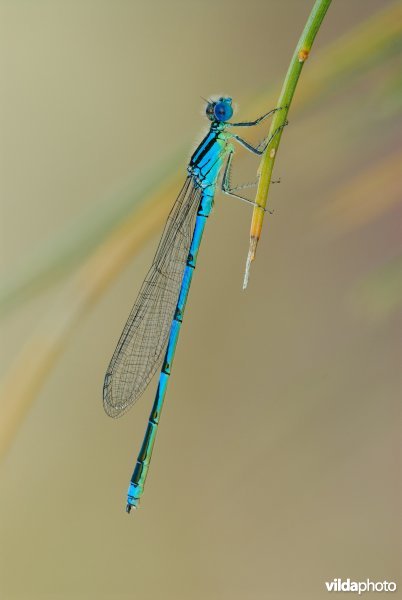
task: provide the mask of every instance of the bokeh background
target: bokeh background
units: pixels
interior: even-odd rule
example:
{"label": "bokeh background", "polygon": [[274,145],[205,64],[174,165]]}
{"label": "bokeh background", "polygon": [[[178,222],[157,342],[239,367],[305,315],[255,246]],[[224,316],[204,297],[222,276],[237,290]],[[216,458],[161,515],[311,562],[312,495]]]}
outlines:
{"label": "bokeh background", "polygon": [[[398,2],[337,0],[330,8],[302,74],[278,156],[275,173],[283,182],[271,188],[269,206],[275,213],[267,218],[247,292],[241,291],[251,216],[250,207],[219,195],[203,241],[146,490],[140,510],[129,517],[124,512],[126,490],[155,391],[154,380],[136,407],[124,419],[113,421],[104,415],[101,399],[104,372],[152,257],[165,219],[184,176],[187,159],[206,126],[201,97],[227,92],[237,101],[239,119],[253,118],[273,107],[293,51],[314,0],[94,1],[1,1],[1,252],[2,274],[1,369],[4,381],[1,403],[2,448],[0,529],[1,549],[0,597],[5,600],[205,600],[326,598],[325,582],[336,578],[395,580],[400,588],[392,597],[402,597],[401,504],[401,212],[402,3]],[[239,151],[233,177],[238,183],[255,180],[257,162]],[[261,139],[267,131],[263,127],[249,139]]]}

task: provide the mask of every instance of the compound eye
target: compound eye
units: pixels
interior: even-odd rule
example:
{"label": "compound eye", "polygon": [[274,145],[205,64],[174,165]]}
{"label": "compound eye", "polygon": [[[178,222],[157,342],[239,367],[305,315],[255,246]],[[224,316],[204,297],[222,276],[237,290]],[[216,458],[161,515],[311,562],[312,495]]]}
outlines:
{"label": "compound eye", "polygon": [[233,110],[231,106],[228,102],[222,101],[220,101],[215,104],[214,110],[215,118],[219,121],[223,121],[223,122],[227,121],[231,118],[233,114]]}

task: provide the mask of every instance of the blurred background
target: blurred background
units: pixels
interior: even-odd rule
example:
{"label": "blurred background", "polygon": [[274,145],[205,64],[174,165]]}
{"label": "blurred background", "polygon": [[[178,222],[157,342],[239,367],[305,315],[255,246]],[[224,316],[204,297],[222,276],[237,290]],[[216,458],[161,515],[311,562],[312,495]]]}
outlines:
{"label": "blurred background", "polygon": [[[237,119],[253,119],[275,106],[281,84],[314,0],[182,1],[1,1],[1,370],[3,378],[0,419],[2,444],[0,530],[1,548],[0,597],[5,600],[158,600],[317,599],[326,597],[325,581],[342,578],[397,581],[400,588],[392,597],[402,597],[401,502],[401,369],[402,241],[401,222],[402,3],[380,0],[332,2],[300,79],[274,170],[282,183],[271,188],[268,214],[246,293],[241,290],[252,210],[246,205],[219,194],[203,240],[146,490],[139,511],[128,517],[124,511],[126,491],[155,391],[156,379],[126,418],[114,421],[104,415],[101,398],[104,372],[152,258],[167,215],[185,176],[186,161],[207,127],[201,96],[226,93],[238,103]],[[232,182],[254,181],[258,162],[238,151]],[[247,139],[261,140],[267,132],[265,125]]]}

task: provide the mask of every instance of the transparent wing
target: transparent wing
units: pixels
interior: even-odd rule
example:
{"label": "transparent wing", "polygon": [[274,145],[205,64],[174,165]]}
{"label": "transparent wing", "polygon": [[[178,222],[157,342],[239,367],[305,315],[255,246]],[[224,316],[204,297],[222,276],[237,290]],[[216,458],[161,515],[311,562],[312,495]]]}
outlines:
{"label": "transparent wing", "polygon": [[151,267],[147,275],[124,328],[106,373],[103,394],[105,412],[112,417],[118,417],[125,413],[140,396],[159,367],[163,359],[178,298],[183,274],[191,242],[195,219],[200,199],[201,189],[194,187],[192,178],[188,177],[170,213]]}

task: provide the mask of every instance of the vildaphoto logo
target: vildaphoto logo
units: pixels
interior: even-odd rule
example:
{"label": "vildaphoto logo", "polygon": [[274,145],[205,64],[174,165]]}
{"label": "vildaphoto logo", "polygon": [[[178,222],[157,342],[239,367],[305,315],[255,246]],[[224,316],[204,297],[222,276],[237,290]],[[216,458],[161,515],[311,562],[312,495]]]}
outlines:
{"label": "vildaphoto logo", "polygon": [[382,581],[374,582],[368,579],[365,581],[353,581],[350,579],[343,580],[339,578],[336,578],[329,582],[325,582],[325,585],[328,592],[357,592],[359,595],[366,592],[392,592],[396,591],[397,587],[396,583],[392,581]]}

